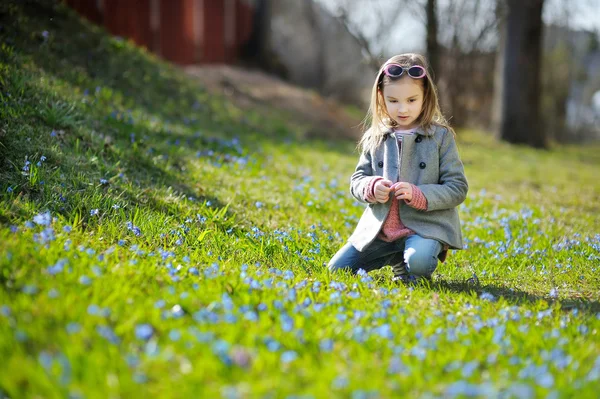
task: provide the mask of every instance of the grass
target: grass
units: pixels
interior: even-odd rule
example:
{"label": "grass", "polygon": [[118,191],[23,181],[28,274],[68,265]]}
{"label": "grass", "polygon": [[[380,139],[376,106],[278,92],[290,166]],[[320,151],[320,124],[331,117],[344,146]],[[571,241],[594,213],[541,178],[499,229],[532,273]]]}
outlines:
{"label": "grass", "polygon": [[363,209],[348,194],[347,182],[357,159],[353,143],[298,139],[302,134],[270,115],[241,111],[217,96],[211,96],[177,69],[79,19],[61,5],[50,1],[7,1],[0,8],[0,270],[0,397],[337,397],[370,398],[406,396],[429,397],[595,397],[600,376],[600,285],[598,269],[600,262],[600,148],[565,146],[542,152],[504,144],[476,131],[459,131],[459,145],[471,188],[467,200],[460,208],[467,250],[454,252],[439,267],[430,286],[393,286],[389,267],[366,276],[330,275],[323,267],[350,234]]}

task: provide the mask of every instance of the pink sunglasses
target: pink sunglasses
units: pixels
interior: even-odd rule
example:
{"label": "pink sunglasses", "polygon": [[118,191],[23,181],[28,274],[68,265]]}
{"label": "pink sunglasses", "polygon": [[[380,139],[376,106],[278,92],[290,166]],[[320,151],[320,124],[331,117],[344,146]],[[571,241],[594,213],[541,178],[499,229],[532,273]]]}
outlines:
{"label": "pink sunglasses", "polygon": [[412,78],[417,79],[422,78],[426,76],[426,69],[418,65],[413,66],[409,67],[404,67],[398,64],[391,63],[391,64],[386,65],[384,69],[384,73],[388,76],[392,78],[398,78],[406,71],[408,75]]}

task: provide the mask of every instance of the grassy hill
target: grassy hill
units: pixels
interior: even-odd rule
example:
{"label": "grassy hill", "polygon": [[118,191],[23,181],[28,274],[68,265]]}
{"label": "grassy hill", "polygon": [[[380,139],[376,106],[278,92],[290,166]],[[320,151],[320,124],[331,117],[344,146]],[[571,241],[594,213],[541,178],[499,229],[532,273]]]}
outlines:
{"label": "grassy hill", "polygon": [[557,147],[545,152],[507,145],[475,131],[459,131],[459,144],[470,185],[468,200],[460,207],[467,250],[454,252],[437,270],[431,286],[393,286],[389,268],[365,276],[331,275],[323,267],[350,234],[363,209],[348,195],[348,180],[357,160],[354,142],[310,139],[281,115],[243,109],[207,91],[185,73],[77,18],[73,13],[53,1],[3,1],[0,10],[0,397],[350,397],[354,398],[415,397],[595,397],[600,376],[600,202],[600,147]]}

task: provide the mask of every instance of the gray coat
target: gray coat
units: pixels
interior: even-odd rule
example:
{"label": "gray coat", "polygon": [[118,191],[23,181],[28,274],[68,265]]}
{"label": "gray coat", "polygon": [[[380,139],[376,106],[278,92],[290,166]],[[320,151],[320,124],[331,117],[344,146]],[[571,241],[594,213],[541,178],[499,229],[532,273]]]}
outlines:
{"label": "gray coat", "polygon": [[[406,136],[403,140],[400,154],[397,140],[391,135],[391,130],[387,131],[383,142],[374,150],[361,155],[355,171],[351,177],[350,191],[355,198],[361,202],[366,203],[363,193],[372,176],[381,176],[394,182],[401,181],[412,183],[420,188],[427,200],[427,211],[420,211],[407,205],[403,200],[399,201],[401,219],[403,224],[424,238],[433,238],[453,249],[462,249],[463,245],[457,206],[465,200],[469,188],[453,134],[442,126],[433,126],[427,131],[419,127],[413,136]],[[378,235],[390,210],[391,197],[386,203],[369,203],[349,241],[358,251],[363,251]]]}

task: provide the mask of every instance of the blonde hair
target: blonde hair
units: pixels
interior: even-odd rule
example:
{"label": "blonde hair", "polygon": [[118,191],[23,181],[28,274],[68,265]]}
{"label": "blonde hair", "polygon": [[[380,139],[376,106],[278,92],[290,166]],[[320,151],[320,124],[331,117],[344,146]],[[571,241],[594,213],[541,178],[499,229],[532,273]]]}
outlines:
{"label": "blonde hair", "polygon": [[[389,116],[383,97],[383,87],[395,81],[384,73],[384,68],[391,63],[395,63],[404,67],[408,67],[418,65],[424,68],[427,72],[425,77],[420,79],[414,79],[422,82],[423,94],[424,94],[422,111],[416,121],[420,126],[427,130],[433,125],[438,125],[446,128],[454,134],[453,130],[441,112],[438,100],[437,90],[433,81],[428,64],[424,56],[414,53],[408,53],[393,56],[382,65],[377,74],[372,90],[370,105],[366,116],[362,123],[364,131],[364,134],[358,144],[359,151],[366,152],[373,150],[381,143],[387,130],[394,127],[397,123]],[[404,74],[400,79],[407,78]]]}

